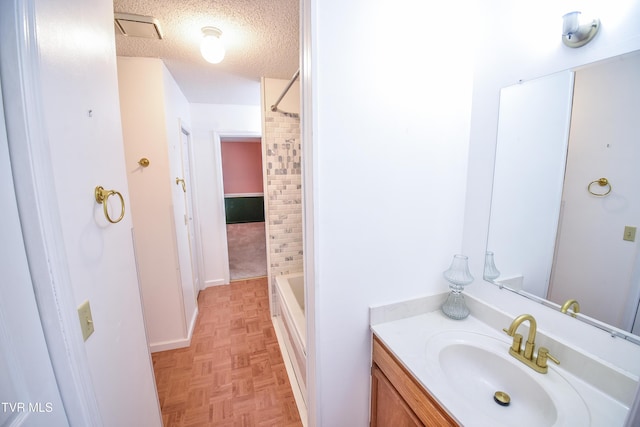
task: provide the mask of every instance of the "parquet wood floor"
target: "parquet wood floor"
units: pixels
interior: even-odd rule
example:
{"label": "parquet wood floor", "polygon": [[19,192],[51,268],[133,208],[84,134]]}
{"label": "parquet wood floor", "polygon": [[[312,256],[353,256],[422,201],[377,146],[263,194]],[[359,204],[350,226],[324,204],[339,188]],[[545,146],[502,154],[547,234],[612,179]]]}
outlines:
{"label": "parquet wood floor", "polygon": [[199,314],[190,347],[151,354],[164,425],[175,427],[208,426],[235,427],[270,426],[285,427],[302,426],[269,313],[267,278],[261,278],[234,282],[228,286],[211,287],[201,291],[198,298]]}

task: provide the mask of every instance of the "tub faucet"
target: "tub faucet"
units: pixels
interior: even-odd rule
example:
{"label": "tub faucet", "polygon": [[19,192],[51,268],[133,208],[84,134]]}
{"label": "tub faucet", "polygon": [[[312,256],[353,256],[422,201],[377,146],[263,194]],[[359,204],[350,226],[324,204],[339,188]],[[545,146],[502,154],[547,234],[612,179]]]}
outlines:
{"label": "tub faucet", "polygon": [[[548,348],[540,347],[534,361],[535,340],[537,329],[537,324],[535,318],[529,314],[523,314],[516,317],[512,322],[508,329],[503,329],[509,336],[513,337],[513,342],[509,350],[511,355],[529,367],[540,373],[547,373],[548,369],[547,362],[548,358],[557,364],[561,363],[557,359],[548,353]],[[529,321],[529,333],[523,350],[521,347],[523,336],[515,332],[524,321]]]}

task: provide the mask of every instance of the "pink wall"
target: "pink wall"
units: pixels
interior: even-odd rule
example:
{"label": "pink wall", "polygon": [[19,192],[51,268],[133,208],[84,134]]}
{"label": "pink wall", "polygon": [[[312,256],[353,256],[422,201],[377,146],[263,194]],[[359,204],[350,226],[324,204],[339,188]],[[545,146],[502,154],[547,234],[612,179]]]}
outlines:
{"label": "pink wall", "polygon": [[236,140],[230,141],[221,139],[222,164],[224,187],[224,194],[263,193],[262,155],[261,150],[260,138],[252,138],[240,141]]}

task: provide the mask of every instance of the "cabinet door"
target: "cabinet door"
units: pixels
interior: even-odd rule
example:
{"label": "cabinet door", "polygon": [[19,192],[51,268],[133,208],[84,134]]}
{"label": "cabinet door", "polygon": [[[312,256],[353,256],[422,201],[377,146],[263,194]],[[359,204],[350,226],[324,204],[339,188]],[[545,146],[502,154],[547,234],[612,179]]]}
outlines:
{"label": "cabinet door", "polygon": [[382,372],[375,365],[372,369],[372,393],[371,416],[371,427],[406,427],[423,426],[423,425]]}

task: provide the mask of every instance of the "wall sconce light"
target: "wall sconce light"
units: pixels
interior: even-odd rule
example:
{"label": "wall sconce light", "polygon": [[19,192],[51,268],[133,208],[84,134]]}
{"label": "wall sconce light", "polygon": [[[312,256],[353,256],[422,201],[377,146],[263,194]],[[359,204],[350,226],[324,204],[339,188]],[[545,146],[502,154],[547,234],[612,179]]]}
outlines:
{"label": "wall sconce light", "polygon": [[215,27],[206,26],[202,28],[203,37],[200,48],[203,58],[208,62],[215,64],[219,63],[224,59],[225,53],[225,49],[223,43],[220,38],[222,34],[221,30]]}
{"label": "wall sconce light", "polygon": [[474,279],[470,273],[468,265],[468,257],[457,253],[453,258],[452,262],[448,270],[444,271],[443,276],[449,283],[450,292],[445,302],[441,307],[441,309],[445,315],[453,319],[460,320],[466,318],[470,312],[464,301],[462,293],[465,286],[471,283]]}
{"label": "wall sconce light", "polygon": [[563,26],[562,39],[564,44],[569,47],[574,48],[580,47],[586,44],[592,40],[598,32],[600,24],[600,19],[594,19],[588,22],[581,23],[581,12],[576,11],[565,14],[563,17]]}

